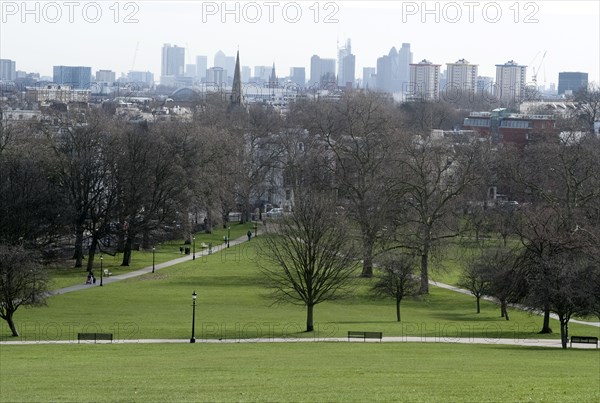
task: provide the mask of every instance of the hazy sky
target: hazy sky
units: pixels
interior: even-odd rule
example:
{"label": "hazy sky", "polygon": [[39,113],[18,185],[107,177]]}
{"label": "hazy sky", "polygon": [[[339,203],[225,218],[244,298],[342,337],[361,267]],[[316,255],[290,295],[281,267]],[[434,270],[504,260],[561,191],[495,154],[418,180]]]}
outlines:
{"label": "hazy sky", "polygon": [[557,83],[559,71],[588,71],[590,81],[600,82],[600,1],[389,1],[296,1],[216,2],[206,1],[30,1],[26,2],[0,0],[0,57],[15,60],[19,70],[51,75],[53,65],[90,65],[94,73],[99,69],[111,69],[119,74],[131,70],[150,70],[158,81],[160,73],[161,48],[164,42],[186,47],[186,63],[193,63],[196,55],[207,55],[209,67],[213,64],[214,54],[220,49],[233,56],[239,47],[242,66],[276,65],[279,77],[288,75],[290,66],[305,66],[309,76],[310,58],[314,53],[325,58],[336,58],[338,41],[341,46],[350,37],[356,57],[356,77],[362,77],[362,67],[376,66],[377,58],[388,53],[392,46],[400,47],[403,42],[411,43],[414,63],[424,59],[444,65],[462,58],[479,65],[479,75],[495,76],[495,65],[512,60],[528,66],[528,80],[539,65],[544,51],[546,55],[538,75],[538,83]]}

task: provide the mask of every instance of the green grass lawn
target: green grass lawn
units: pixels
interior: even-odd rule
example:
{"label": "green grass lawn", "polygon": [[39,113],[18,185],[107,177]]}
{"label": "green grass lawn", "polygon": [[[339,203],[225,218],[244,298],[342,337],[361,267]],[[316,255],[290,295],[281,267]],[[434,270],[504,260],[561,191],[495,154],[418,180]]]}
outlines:
{"label": "green grass lawn", "polygon": [[597,402],[600,398],[600,381],[598,375],[600,352],[592,350],[565,350],[500,346],[399,343],[329,342],[325,343],[144,344],[122,345],[115,344],[0,346],[0,402],[79,401],[177,402],[190,401],[351,401],[360,402],[383,401],[422,402]]}
{"label": "green grass lawn", "polygon": [[[189,338],[191,326],[191,295],[194,290],[198,293],[197,310],[197,337],[202,338],[315,337],[305,333],[305,311],[303,307],[291,305],[273,305],[266,293],[262,277],[257,266],[260,254],[257,247],[261,237],[212,255],[132,279],[50,298],[47,307],[19,309],[14,317],[21,334],[20,340],[44,340],[75,339],[78,332],[112,332],[117,339],[135,339],[158,338],[181,339]],[[452,339],[458,337],[516,338],[558,338],[558,323],[553,321],[554,334],[541,336],[537,334],[541,324],[541,317],[511,309],[511,321],[506,321],[499,317],[499,308],[490,302],[482,302],[482,314],[475,314],[475,298],[432,287],[430,295],[420,298],[409,298],[402,302],[403,322],[395,322],[395,309],[393,300],[372,297],[368,290],[372,280],[356,278],[358,285],[356,293],[347,299],[320,304],[315,309],[315,331],[316,337],[345,337],[347,330],[365,330],[382,331],[385,336],[416,336]],[[571,334],[599,335],[600,329],[573,323],[570,327]],[[0,338],[5,340],[13,339],[4,321],[0,321]]]}
{"label": "green grass lawn", "polygon": [[[107,269],[114,275],[122,274],[144,268],[152,265],[152,249],[148,250],[132,251],[132,255],[130,265],[126,267],[121,266],[123,255],[119,253],[114,256],[103,254],[102,268]],[[50,289],[54,290],[82,283],[85,283],[87,275],[86,260],[84,260],[84,267],[80,268],[66,267],[60,267],[49,270],[50,284]],[[183,240],[173,240],[156,245],[155,256],[154,256],[156,264],[179,258],[183,256],[180,251],[180,247],[188,247],[192,248],[192,245],[184,245]],[[196,242],[195,249],[197,253],[206,248],[202,244],[207,246],[211,243],[215,246],[223,244],[223,237],[228,234],[228,229],[218,228],[209,234],[201,232],[195,234]],[[236,239],[247,234],[248,229],[254,230],[254,223],[249,223],[241,224],[237,222],[232,222],[229,226],[231,239]],[[95,258],[94,267],[95,265],[94,273],[98,279],[100,276],[100,257],[98,253]],[[262,224],[258,224],[259,236],[262,229]]]}

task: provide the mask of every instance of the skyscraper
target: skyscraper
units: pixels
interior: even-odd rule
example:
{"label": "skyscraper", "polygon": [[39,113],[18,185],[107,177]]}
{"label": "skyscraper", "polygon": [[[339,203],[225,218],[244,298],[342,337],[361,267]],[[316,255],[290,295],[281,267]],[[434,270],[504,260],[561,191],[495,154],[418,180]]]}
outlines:
{"label": "skyscraper", "polygon": [[105,82],[112,83],[116,81],[116,73],[111,70],[98,70],[96,73],[96,81],[99,82]]}
{"label": "skyscraper", "polygon": [[145,72],[141,71],[129,71],[127,76],[127,80],[131,83],[142,83],[150,86],[154,84],[154,74],[148,71]]}
{"label": "skyscraper", "polygon": [[220,87],[226,85],[227,79],[226,73],[224,69],[220,67],[212,67],[207,70],[205,83],[209,84],[215,87]]}
{"label": "skyscraper", "polygon": [[161,76],[171,76],[180,77],[184,75],[185,59],[185,48],[179,47],[176,45],[172,46],[169,44],[165,44],[162,49],[162,53]]}
{"label": "skyscraper", "polygon": [[436,100],[439,96],[439,87],[440,65],[431,63],[431,62],[425,59],[416,64],[410,64],[410,85],[411,91],[407,93],[408,99]]}
{"label": "skyscraper", "polygon": [[219,50],[220,51],[217,51],[214,57],[214,60],[213,67],[219,67],[225,70],[226,70],[227,61],[226,60],[227,57],[223,51]]}
{"label": "skyscraper", "polygon": [[338,49],[338,86],[343,87],[350,85],[351,87],[354,85],[355,77],[355,57],[351,51],[351,40],[348,38],[344,47]]}
{"label": "skyscraper", "polygon": [[412,62],[412,56],[409,43],[403,43],[400,53],[395,47],[391,48],[388,54],[377,59],[377,67],[376,86],[378,90],[391,93],[406,92],[410,81],[410,71],[409,66]]}
{"label": "skyscraper", "polygon": [[574,93],[581,89],[584,89],[588,87],[588,73],[578,72],[559,72],[558,91],[558,96],[569,92]]}
{"label": "skyscraper", "polygon": [[0,80],[13,81],[16,79],[16,62],[12,60],[8,59],[0,59]]}
{"label": "skyscraper", "polygon": [[79,66],[53,66],[53,80],[55,84],[68,85],[75,89],[89,89],[92,75],[91,72],[91,67]]}
{"label": "skyscraper", "polygon": [[325,59],[321,58],[317,55],[313,55],[311,58],[311,65],[310,80],[309,84],[315,88],[325,88],[332,84],[337,84],[336,79],[336,59]]}
{"label": "skyscraper", "polygon": [[363,69],[362,88],[367,89],[374,90],[377,88],[376,77],[377,77],[376,72],[376,68],[374,67],[364,67]]}
{"label": "skyscraper", "polygon": [[306,78],[305,69],[304,67],[291,67],[290,72],[291,81],[297,85],[302,87],[304,86],[306,82]]}
{"label": "skyscraper", "polygon": [[518,102],[525,96],[526,78],[526,74],[527,66],[518,65],[517,63],[511,60],[506,63],[501,65],[496,65],[496,72],[495,95],[500,100],[507,103]]}
{"label": "skyscraper", "polygon": [[398,53],[398,69],[399,91],[406,92],[406,88],[410,81],[410,66],[413,62],[413,54],[410,49],[410,43],[402,43],[401,49]]}
{"label": "skyscraper", "polygon": [[309,85],[315,87],[316,87],[320,86],[321,70],[321,60],[319,56],[314,54],[311,58],[310,78]]}
{"label": "skyscraper", "polygon": [[248,66],[243,66],[242,65],[241,70],[242,83],[247,83],[250,81],[251,75],[251,68]]}
{"label": "skyscraper", "polygon": [[197,75],[196,64],[186,64],[185,67],[185,77],[193,78],[195,79]]}
{"label": "skyscraper", "polygon": [[208,67],[207,64],[207,56],[206,56],[198,55],[200,56],[196,56],[196,66],[197,80],[199,81],[203,81],[206,77],[206,71]]}
{"label": "skyscraper", "polygon": [[442,91],[449,94],[473,94],[477,88],[478,66],[479,65],[471,64],[465,59],[461,59],[454,63],[447,63],[447,83],[445,88],[441,88]]}

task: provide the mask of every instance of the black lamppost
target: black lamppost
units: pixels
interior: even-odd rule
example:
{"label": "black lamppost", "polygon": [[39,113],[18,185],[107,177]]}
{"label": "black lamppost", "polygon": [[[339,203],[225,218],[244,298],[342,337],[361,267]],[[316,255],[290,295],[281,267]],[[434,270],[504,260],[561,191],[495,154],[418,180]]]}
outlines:
{"label": "black lamppost", "polygon": [[195,338],[194,334],[195,330],[195,315],[196,299],[197,295],[195,289],[192,295],[193,303],[193,307],[192,326],[192,335],[190,341],[190,343],[195,343]]}
{"label": "black lamppost", "polygon": [[193,260],[195,260],[195,235],[193,238]]}
{"label": "black lamppost", "polygon": [[100,286],[103,286],[103,257],[101,254],[100,259],[100,269],[101,277]]}
{"label": "black lamppost", "polygon": [[230,246],[230,231],[231,227],[228,227],[227,243],[227,248],[231,247]]}
{"label": "black lamppost", "polygon": [[152,273],[155,273],[155,247],[153,247],[152,250]]}
{"label": "black lamppost", "polygon": [[258,232],[257,234],[258,228],[258,224],[256,223],[254,223],[255,235],[256,238],[258,234]]}

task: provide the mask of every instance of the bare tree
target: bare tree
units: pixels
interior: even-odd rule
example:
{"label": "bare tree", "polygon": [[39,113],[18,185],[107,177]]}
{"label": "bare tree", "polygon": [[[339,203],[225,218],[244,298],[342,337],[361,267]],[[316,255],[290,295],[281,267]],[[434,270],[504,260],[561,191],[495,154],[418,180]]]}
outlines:
{"label": "bare tree", "polygon": [[579,91],[575,95],[575,100],[577,107],[576,118],[582,122],[584,126],[590,133],[594,133],[594,124],[599,120],[600,114],[600,87],[596,85],[589,88],[585,88]]}
{"label": "bare tree", "polygon": [[597,270],[589,259],[578,251],[566,251],[558,256],[554,256],[551,260],[543,262],[543,270],[534,270],[529,273],[530,292],[528,294],[528,301],[537,305],[546,304],[551,312],[555,313],[559,317],[562,347],[567,349],[568,333],[568,325],[571,318],[575,315],[585,315],[593,312],[594,308],[595,288],[594,279],[597,274]]}
{"label": "bare tree", "polygon": [[33,251],[28,251],[20,247],[4,245],[0,245],[0,317],[6,321],[14,337],[20,336],[13,319],[14,314],[20,306],[35,306],[44,304],[47,291],[47,281],[45,273],[37,262]]}
{"label": "bare tree", "polygon": [[53,179],[63,190],[68,199],[70,210],[70,216],[75,232],[75,249],[74,253],[75,267],[83,266],[84,250],[84,235],[87,229],[92,235],[92,259],[88,263],[88,270],[92,268],[94,251],[98,241],[98,228],[89,228],[90,216],[94,213],[96,220],[101,220],[99,215],[106,211],[106,202],[113,200],[114,195],[108,195],[106,186],[110,169],[106,159],[110,152],[107,142],[107,120],[98,112],[89,111],[83,118],[81,114],[70,115],[66,114],[60,114],[60,127],[56,133],[54,126],[45,126],[46,131],[56,158],[50,172]]}
{"label": "bare tree", "polygon": [[48,144],[45,137],[33,127],[24,125],[19,127],[12,127],[7,130],[14,130],[13,135],[4,137],[0,152],[0,243],[32,245],[36,247],[53,243],[59,236],[64,234],[69,223],[67,219],[68,213],[67,204],[62,191],[53,182],[49,174],[55,162],[48,150]]}
{"label": "bare tree", "polygon": [[357,265],[343,216],[333,207],[326,196],[308,192],[302,195],[297,195],[295,210],[290,216],[283,218],[277,225],[269,226],[271,234],[264,238],[265,245],[263,253],[267,260],[261,263],[261,269],[273,289],[272,297],[278,302],[284,301],[306,306],[307,311],[306,332],[313,331],[313,311],[317,304],[348,295]]}
{"label": "bare tree", "polygon": [[377,280],[373,287],[374,292],[378,295],[394,298],[396,303],[396,318],[399,323],[401,320],[400,303],[404,297],[413,295],[418,291],[419,281],[415,276],[416,266],[416,262],[413,256],[400,254],[393,252],[389,252],[379,259],[378,273]]}
{"label": "bare tree", "polygon": [[469,290],[476,299],[476,314],[480,313],[480,298],[489,291],[491,280],[489,269],[483,261],[478,259],[468,263],[465,267],[464,267],[458,282],[459,287]]}
{"label": "bare tree", "polygon": [[372,93],[352,93],[344,96],[340,102],[318,101],[300,106],[307,127],[312,131],[319,134],[327,143],[335,162],[330,165],[335,182],[334,186],[337,192],[337,202],[346,208],[350,216],[358,225],[362,243],[363,277],[371,277],[376,244],[379,239],[395,205],[394,183],[391,179],[396,171],[394,153],[397,134],[394,111],[391,101],[380,94]]}
{"label": "bare tree", "polygon": [[501,316],[509,321],[508,304],[515,303],[522,301],[527,292],[526,282],[518,268],[519,256],[518,251],[514,249],[504,247],[502,248],[495,248],[484,251],[481,261],[482,264],[488,267],[488,271],[490,278],[490,283],[487,291],[489,295],[495,297],[500,304]]}
{"label": "bare tree", "polygon": [[597,138],[589,137],[579,137],[572,133],[568,136],[547,138],[529,146],[519,152],[507,169],[515,184],[523,188],[532,204],[518,210],[519,221],[515,227],[515,232],[520,238],[525,250],[523,268],[529,280],[530,293],[537,296],[535,300],[544,311],[544,318],[541,333],[553,332],[550,327],[551,295],[551,284],[558,268],[553,262],[560,260],[567,254],[578,253],[597,258],[600,229],[598,217],[598,207],[600,199],[600,149]]}
{"label": "bare tree", "polygon": [[125,125],[119,139],[119,146],[116,157],[116,170],[118,218],[121,225],[121,230],[120,234],[123,253],[122,267],[130,264],[131,253],[134,242],[145,238],[149,231],[154,230],[169,220],[173,220],[180,206],[178,202],[186,182],[181,179],[182,174],[180,156],[173,153],[164,135],[170,127],[161,125],[150,128],[145,125]]}
{"label": "bare tree", "polygon": [[458,202],[465,191],[478,180],[475,170],[478,154],[486,150],[480,142],[465,144],[454,144],[448,140],[417,136],[409,139],[403,143],[403,152],[400,156],[400,171],[398,175],[396,188],[400,190],[396,200],[403,206],[398,210],[403,214],[398,214],[395,221],[396,226],[397,246],[407,248],[419,253],[421,260],[421,277],[420,294],[429,293],[429,258],[434,247],[444,240],[458,236],[461,232],[459,214],[462,210]]}

